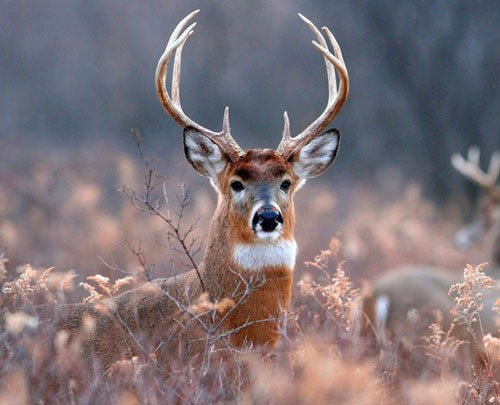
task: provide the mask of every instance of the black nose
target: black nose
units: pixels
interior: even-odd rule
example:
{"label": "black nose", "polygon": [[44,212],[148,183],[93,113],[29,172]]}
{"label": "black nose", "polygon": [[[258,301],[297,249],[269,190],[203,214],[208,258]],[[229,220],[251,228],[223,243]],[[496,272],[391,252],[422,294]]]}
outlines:
{"label": "black nose", "polygon": [[[252,223],[254,230],[261,230],[265,232],[271,232],[275,230],[278,225],[283,223],[283,219],[281,213],[274,207],[270,205],[265,205],[258,210],[254,216]],[[260,229],[258,229],[260,224]]]}

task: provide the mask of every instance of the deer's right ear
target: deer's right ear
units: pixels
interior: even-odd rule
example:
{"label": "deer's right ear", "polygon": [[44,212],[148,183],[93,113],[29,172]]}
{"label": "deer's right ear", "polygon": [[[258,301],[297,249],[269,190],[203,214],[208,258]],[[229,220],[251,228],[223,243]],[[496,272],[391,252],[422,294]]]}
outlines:
{"label": "deer's right ear", "polygon": [[217,145],[201,132],[192,127],[186,127],[184,130],[184,149],[186,158],[197,172],[204,176],[210,177],[213,182],[217,183],[218,176],[224,169],[229,159],[226,156]]}

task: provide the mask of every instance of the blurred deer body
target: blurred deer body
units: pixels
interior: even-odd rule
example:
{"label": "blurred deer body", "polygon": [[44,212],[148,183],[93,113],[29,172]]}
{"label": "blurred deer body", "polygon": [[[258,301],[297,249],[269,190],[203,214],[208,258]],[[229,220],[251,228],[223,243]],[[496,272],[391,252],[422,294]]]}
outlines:
{"label": "blurred deer body", "polygon": [[457,247],[462,250],[468,249],[474,244],[483,238],[487,234],[491,235],[492,242],[488,270],[495,279],[500,280],[500,200],[491,197],[487,197],[481,200],[474,220],[465,226],[456,233],[454,242]]}
{"label": "blurred deer body", "polygon": [[[329,29],[322,28],[330,45],[320,31],[308,20],[300,15],[315,35],[314,45],[322,54],[326,63],[329,93],[327,106],[322,114],[299,135],[292,137],[286,112],[282,141],[277,149],[241,149],[230,134],[229,115],[225,108],[222,132],[215,132],[201,126],[185,115],[180,104],[179,89],[182,47],[193,32],[194,23],[185,28],[197,10],[182,20],[173,32],[156,70],[156,89],[161,102],[168,113],[184,130],[184,149],[187,160],[198,173],[209,178],[218,195],[218,203],[210,225],[204,259],[199,268],[172,278],[155,280],[139,288],[101,302],[77,306],[66,325],[66,329],[83,331],[86,356],[95,356],[105,369],[116,359],[147,353],[168,359],[175,352],[198,354],[207,341],[215,342],[224,337],[234,346],[274,345],[279,337],[279,323],[290,306],[293,272],[297,247],[294,238],[295,216],[293,198],[295,191],[302,186],[306,179],[320,175],[334,161],[339,143],[339,133],[335,129],[322,132],[342,108],[348,94],[348,74],[338,45]],[[171,95],[167,90],[166,81],[169,60],[174,56]],[[87,336],[85,330],[86,319],[90,320]],[[338,89],[335,71],[339,73]]]}
{"label": "blurred deer body", "polygon": [[453,305],[453,300],[448,297],[448,292],[452,284],[459,281],[460,275],[451,273],[445,269],[433,266],[411,265],[404,265],[393,269],[376,279],[369,297],[365,297],[363,303],[365,312],[381,338],[390,340],[397,327],[403,326],[399,323],[407,322],[413,311],[418,310],[432,317],[434,309],[438,309],[447,314]]}
{"label": "blurred deer body", "polygon": [[[367,320],[382,345],[400,337],[419,338],[430,334],[429,326],[433,323],[441,323],[443,330],[448,331],[455,318],[450,312],[455,304],[453,296],[449,295],[450,286],[464,281],[463,274],[455,269],[447,269],[435,266],[413,265],[404,265],[385,273],[374,281],[372,290],[363,297],[362,308]],[[480,340],[483,334],[490,333],[494,336],[499,336],[499,325],[496,313],[491,309],[500,295],[500,187],[496,184],[500,170],[500,153],[496,152],[491,159],[488,172],[483,172],[479,167],[479,152],[471,147],[467,160],[458,155],[453,156],[452,163],[458,171],[486,191],[487,195],[478,208],[475,220],[456,233],[455,244],[462,249],[469,248],[473,243],[486,236],[492,236],[494,240],[491,259],[487,268],[487,275],[497,280],[497,287],[482,292],[483,309],[480,315],[482,325],[476,324],[477,328],[482,327],[482,331],[477,331]],[[453,336],[465,342],[474,340],[464,325],[453,325]],[[477,364],[481,361],[482,342],[478,342],[480,347],[476,344],[470,344],[470,362]]]}

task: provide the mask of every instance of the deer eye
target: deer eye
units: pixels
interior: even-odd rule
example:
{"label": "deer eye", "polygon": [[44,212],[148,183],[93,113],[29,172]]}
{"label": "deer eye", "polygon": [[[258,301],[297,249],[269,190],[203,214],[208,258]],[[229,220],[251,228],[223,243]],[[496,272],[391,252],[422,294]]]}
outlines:
{"label": "deer eye", "polygon": [[244,190],[244,188],[243,184],[239,181],[232,181],[230,185],[232,189],[236,192],[240,192]]}
{"label": "deer eye", "polygon": [[291,181],[290,180],[286,180],[282,182],[280,186],[281,190],[285,192],[289,192],[288,191],[291,185]]}

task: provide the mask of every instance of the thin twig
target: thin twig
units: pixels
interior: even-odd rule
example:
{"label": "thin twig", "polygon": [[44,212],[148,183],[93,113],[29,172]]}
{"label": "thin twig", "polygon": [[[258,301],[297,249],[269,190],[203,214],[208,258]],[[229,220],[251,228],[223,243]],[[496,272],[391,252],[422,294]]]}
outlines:
{"label": "thin twig", "polygon": [[[147,172],[145,176],[144,191],[142,195],[138,195],[136,191],[125,186],[121,189],[129,198],[134,207],[153,216],[160,218],[168,227],[166,234],[169,245],[171,237],[178,242],[180,246],[179,251],[187,257],[191,267],[195,270],[204,293],[206,288],[199,268],[193,256],[200,250],[195,248],[197,240],[191,237],[194,231],[197,220],[195,224],[187,228],[187,231],[183,231],[182,224],[186,208],[191,202],[189,191],[181,183],[180,192],[177,196],[177,200],[179,205],[179,209],[174,218],[171,214],[166,188],[166,184],[162,182],[163,198],[165,205],[163,205],[160,199],[154,199],[153,193],[160,184],[157,179],[161,177],[153,168],[154,159],[151,155],[147,157],[143,152],[141,144],[142,139],[138,130],[133,130],[132,135],[134,139],[142,161],[145,165]],[[131,250],[145,269],[145,261],[142,252]]]}

